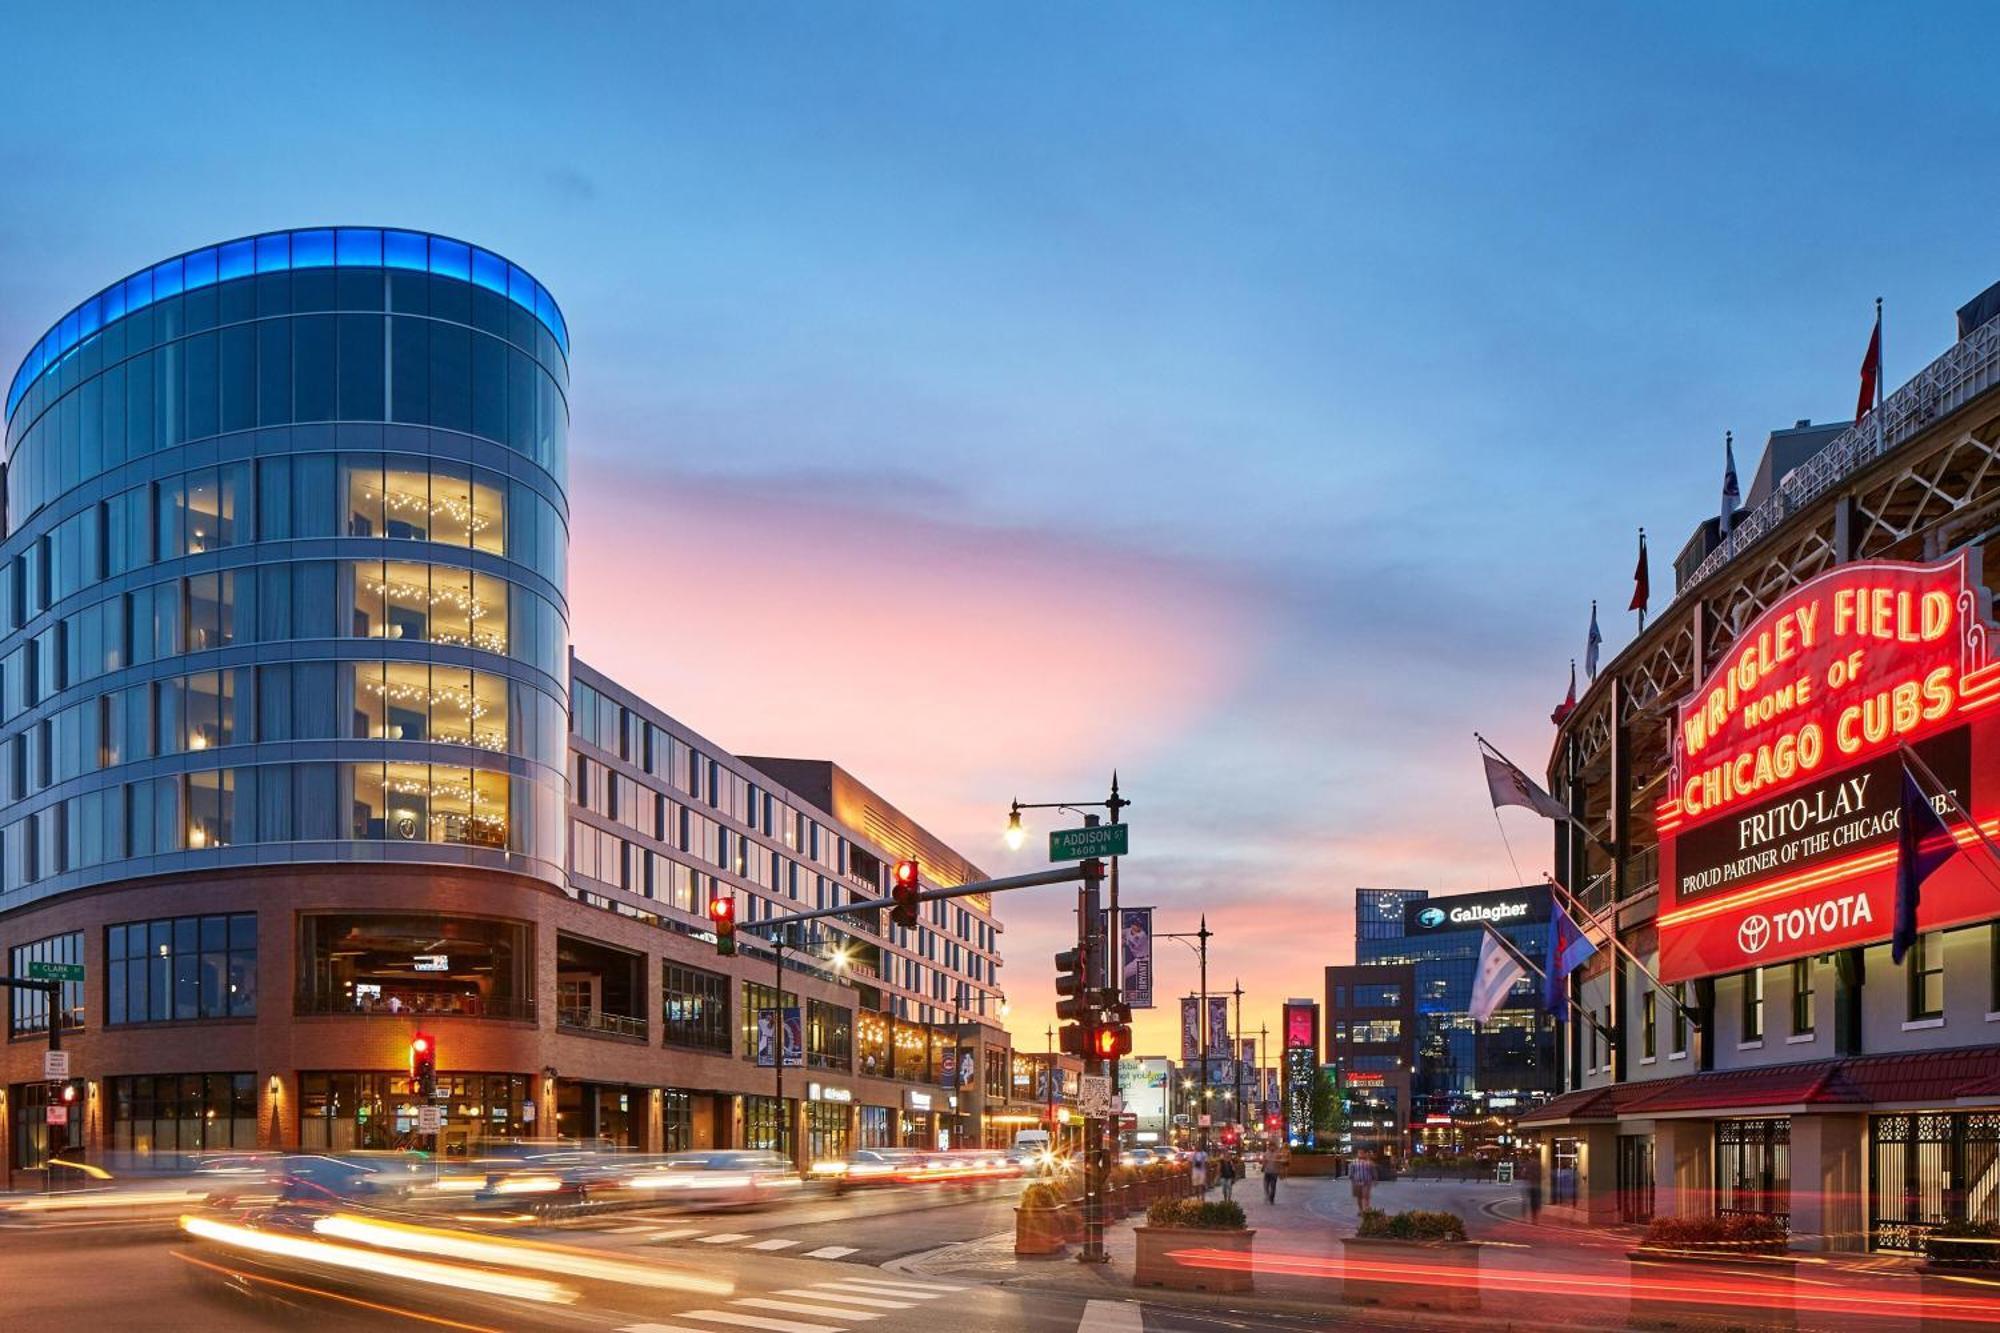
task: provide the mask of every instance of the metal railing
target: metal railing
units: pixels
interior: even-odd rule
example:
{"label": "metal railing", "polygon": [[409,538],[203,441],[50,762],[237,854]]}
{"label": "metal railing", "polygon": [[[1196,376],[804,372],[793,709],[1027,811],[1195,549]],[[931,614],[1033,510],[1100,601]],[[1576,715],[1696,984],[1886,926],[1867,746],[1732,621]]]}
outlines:
{"label": "metal railing", "polygon": [[1935,422],[2000,382],[2000,320],[1993,320],[1973,331],[1886,399],[1876,411],[1861,419],[1784,477],[1765,500],[1742,516],[1727,538],[1706,557],[1675,595],[1676,602],[1805,506],[1872,461],[1909,440]]}
{"label": "metal railing", "polygon": [[557,1028],[593,1033],[643,1039],[648,1037],[648,1022],[645,1018],[605,1013],[601,1011],[578,1008],[561,1008],[557,1014]]}
{"label": "metal railing", "polygon": [[465,1018],[534,1021],[537,1012],[533,998],[498,998],[475,995],[438,995],[424,992],[390,992],[361,999],[350,995],[301,992],[294,997],[294,1013],[298,1016],[337,1016],[394,1018],[405,1020],[427,1018]]}

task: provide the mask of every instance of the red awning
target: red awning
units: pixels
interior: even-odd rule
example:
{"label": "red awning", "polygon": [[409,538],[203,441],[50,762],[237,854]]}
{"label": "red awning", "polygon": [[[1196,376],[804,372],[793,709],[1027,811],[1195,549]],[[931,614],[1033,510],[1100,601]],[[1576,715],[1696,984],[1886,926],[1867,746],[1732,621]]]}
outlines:
{"label": "red awning", "polygon": [[1857,1099],[1830,1093],[1829,1086],[1838,1070],[1838,1061],[1815,1061],[1806,1063],[1688,1075],[1634,1087],[1641,1089],[1620,1110],[1640,1116],[1670,1112],[1770,1107]]}
{"label": "red awning", "polygon": [[1624,1088],[1614,1085],[1565,1093],[1521,1116],[1517,1123],[1522,1126],[1552,1125],[1582,1121],[1612,1121],[1616,1119],[1615,1098]]}

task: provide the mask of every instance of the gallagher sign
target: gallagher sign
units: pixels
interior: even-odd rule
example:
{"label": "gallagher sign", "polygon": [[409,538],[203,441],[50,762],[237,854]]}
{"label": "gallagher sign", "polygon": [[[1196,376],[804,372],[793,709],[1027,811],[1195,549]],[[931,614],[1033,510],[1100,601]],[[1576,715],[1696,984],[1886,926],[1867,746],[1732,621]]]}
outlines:
{"label": "gallagher sign", "polygon": [[[1657,809],[1660,844],[1660,975],[1669,982],[1887,940],[1892,926],[1903,744],[1911,745],[1976,820],[2000,813],[2000,711],[2000,665],[1993,660],[1994,625],[1974,552],[1937,564],[1868,563],[1841,566],[1793,590],[1742,632],[1722,662],[1676,712],[1669,794]],[[1925,885],[1919,926],[1926,931],[1995,915],[1993,892],[1977,869],[1959,857]]]}

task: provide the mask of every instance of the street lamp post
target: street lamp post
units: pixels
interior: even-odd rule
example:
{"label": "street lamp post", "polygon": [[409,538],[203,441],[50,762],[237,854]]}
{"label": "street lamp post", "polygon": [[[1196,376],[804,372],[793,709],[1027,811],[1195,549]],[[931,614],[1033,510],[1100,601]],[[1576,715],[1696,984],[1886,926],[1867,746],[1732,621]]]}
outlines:
{"label": "street lamp post", "polygon": [[[1156,938],[1174,939],[1186,944],[1190,939],[1198,941],[1198,945],[1188,944],[1198,953],[1200,973],[1200,994],[1195,1034],[1201,1062],[1200,1091],[1197,1116],[1203,1115],[1210,1100],[1211,1090],[1209,1084],[1208,996],[1207,977],[1208,941],[1213,934],[1207,926],[1204,912],[1198,932],[1169,932],[1156,934]],[[1201,1132],[1201,1147],[1205,1152],[1209,1145],[1209,1127],[1197,1125]]]}
{"label": "street lamp post", "polygon": [[1235,1046],[1234,1057],[1235,1085],[1234,1118],[1240,1129],[1245,1125],[1243,1076],[1242,1007],[1243,990],[1238,978],[1233,991],[1235,1001]]}

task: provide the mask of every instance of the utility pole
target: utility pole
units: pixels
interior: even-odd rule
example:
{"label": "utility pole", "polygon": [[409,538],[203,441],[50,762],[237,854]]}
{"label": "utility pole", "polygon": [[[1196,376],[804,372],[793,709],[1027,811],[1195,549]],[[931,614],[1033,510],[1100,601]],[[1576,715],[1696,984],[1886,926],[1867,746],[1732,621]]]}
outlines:
{"label": "utility pole", "polygon": [[1197,1025],[1201,1057],[1201,1113],[1197,1121],[1201,1131],[1201,1148],[1206,1153],[1210,1146],[1210,1123],[1212,1119],[1210,1078],[1210,1022],[1207,974],[1207,944],[1211,933],[1207,927],[1204,912],[1197,935],[1199,941],[1200,991],[1200,1006]]}
{"label": "utility pole", "polygon": [[[1115,855],[1109,858],[1105,937],[1106,985],[1113,1007],[1122,1004],[1122,924],[1119,914],[1119,858]],[[1111,1101],[1110,1140],[1114,1150],[1119,1147],[1122,1137],[1117,1128],[1122,1120],[1122,1098],[1119,1061],[1115,1055],[1109,1062]],[[1105,803],[1112,825],[1120,824],[1122,810],[1131,803],[1120,796],[1117,772],[1114,768],[1109,797]]]}
{"label": "utility pole", "polygon": [[772,934],[776,1004],[773,1043],[775,1074],[776,1108],[775,1117],[777,1152],[786,1155],[796,1169],[796,1144],[792,1145],[794,1151],[788,1153],[786,1142],[791,1122],[784,1102],[785,1022],[783,959],[786,932],[782,929]]}
{"label": "utility pole", "polygon": [[1060,1147],[1054,1111],[1057,1071],[1055,1060],[1055,1028],[1051,1022],[1046,1031],[1047,1050],[1046,1063],[1044,1067],[1045,1113],[1049,1135],[1049,1151],[1052,1159]]}

